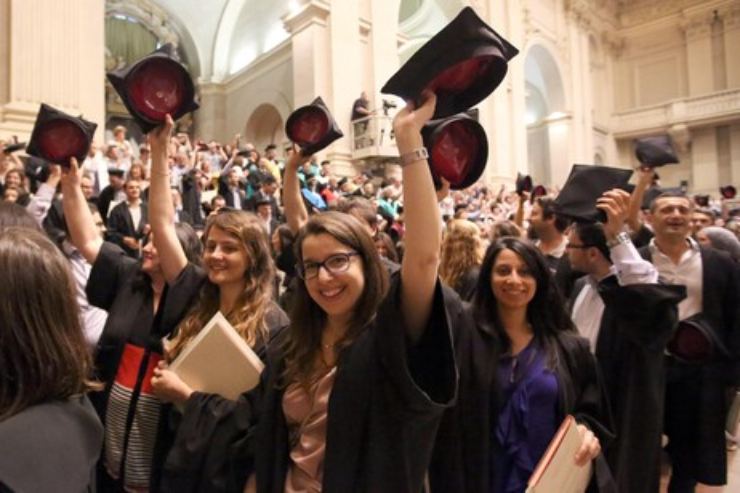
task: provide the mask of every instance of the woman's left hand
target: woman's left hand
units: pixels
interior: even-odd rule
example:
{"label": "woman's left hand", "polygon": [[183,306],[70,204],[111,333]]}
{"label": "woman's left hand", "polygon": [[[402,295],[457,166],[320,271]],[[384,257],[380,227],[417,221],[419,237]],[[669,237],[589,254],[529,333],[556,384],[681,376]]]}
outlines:
{"label": "woman's left hand", "polygon": [[160,361],[157,368],[154,369],[154,373],[151,381],[153,392],[160,400],[177,404],[181,404],[185,402],[194,391],[176,374],[167,368],[167,364],[163,361]]}
{"label": "woman's left hand", "polygon": [[592,431],[582,424],[578,424],[577,429],[581,438],[581,446],[575,456],[576,465],[580,467],[584,466],[599,455],[601,448],[599,440]]}

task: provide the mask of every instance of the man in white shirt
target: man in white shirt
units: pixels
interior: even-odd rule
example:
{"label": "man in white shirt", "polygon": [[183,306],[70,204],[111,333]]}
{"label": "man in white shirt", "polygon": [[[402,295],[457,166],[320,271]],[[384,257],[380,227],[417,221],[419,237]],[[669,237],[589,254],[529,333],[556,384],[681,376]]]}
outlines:
{"label": "man in white shirt", "polygon": [[140,198],[141,190],[139,181],[131,179],[127,181],[124,188],[127,199],[113,208],[108,219],[108,236],[111,241],[121,246],[128,255],[134,258],[139,258],[140,240],[149,233],[147,207]]}
{"label": "man in white shirt", "polygon": [[650,219],[655,235],[649,246],[639,250],[644,258],[652,261],[664,282],[686,285],[687,297],[678,306],[680,320],[700,320],[707,329],[703,341],[712,347],[711,354],[693,362],[691,349],[699,347],[696,343],[681,347],[687,354],[672,354],[667,356],[665,432],[669,440],[667,448],[672,464],[672,474],[668,489],[670,493],[694,492],[697,483],[717,486],[726,484],[727,469],[724,430],[727,409],[726,388],[740,386],[740,266],[723,252],[699,246],[690,236],[692,229],[693,200],[680,193],[663,193],[653,200],[650,209]]}
{"label": "man in white shirt", "polygon": [[606,224],[577,222],[570,229],[568,247],[568,258],[573,269],[587,274],[574,287],[572,317],[580,333],[589,340],[604,378],[615,424],[616,440],[606,450],[606,456],[620,491],[635,493],[652,493],[659,489],[663,409],[664,352],[666,343],[677,321],[676,304],[683,296],[683,290],[659,285],[657,269],[642,258],[623,229],[629,206],[629,194],[622,190],[610,190],[599,199],[597,207],[607,213]]}

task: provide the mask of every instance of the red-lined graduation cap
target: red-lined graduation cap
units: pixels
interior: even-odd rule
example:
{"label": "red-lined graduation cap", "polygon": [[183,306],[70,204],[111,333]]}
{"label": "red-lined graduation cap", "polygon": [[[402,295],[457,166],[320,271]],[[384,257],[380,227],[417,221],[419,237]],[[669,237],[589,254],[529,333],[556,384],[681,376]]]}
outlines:
{"label": "red-lined graduation cap", "polygon": [[727,356],[728,352],[718,335],[700,313],[680,322],[667,346],[668,352],[681,361],[688,363],[705,363],[718,355]]}
{"label": "red-lined graduation cap", "polygon": [[719,189],[720,193],[724,199],[731,199],[735,198],[736,194],[736,188],[731,185],[727,185],[729,186],[724,186]]}
{"label": "red-lined graduation cap", "polygon": [[532,197],[535,198],[545,196],[547,195],[547,188],[542,185],[536,185],[532,190]]}
{"label": "red-lined graduation cap", "polygon": [[33,130],[26,150],[27,154],[43,159],[48,162],[68,166],[71,157],[75,157],[80,163],[85,159],[89,150],[97,124],[85,120],[80,117],[74,117],[45,104],[41,104]]}
{"label": "red-lined graduation cap", "polygon": [[311,104],[298,108],[288,117],[286,124],[286,134],[290,140],[298,145],[301,149],[301,153],[305,156],[309,156],[323,149],[343,135],[330,112],[321,97],[317,97]]}
{"label": "red-lined graduation cap", "polygon": [[486,166],[488,155],[488,148],[487,137],[483,128],[477,121],[465,113],[462,113],[446,119],[429,121],[422,129],[422,137],[429,154],[428,162],[436,185],[440,186],[439,176],[445,178],[450,184],[450,188],[455,190],[467,188],[478,180]]}
{"label": "red-lined graduation cap", "polygon": [[397,95],[406,100],[418,101],[423,90],[430,89],[438,96],[433,119],[441,119],[467,110],[484,99],[494,91],[502,81],[507,72],[509,62],[519,51],[479,18],[472,8],[466,6],[450,23],[427,42],[388,80],[381,90],[382,93]]}
{"label": "red-lined graduation cap", "polygon": [[606,216],[604,212],[596,208],[596,202],[606,191],[616,188],[626,189],[628,182],[633,171],[629,169],[614,168],[605,166],[576,164],[572,167],[569,177],[554,202],[556,214],[581,222],[606,222]]}
{"label": "red-lined graduation cap", "polygon": [[644,166],[653,168],[669,164],[677,164],[679,161],[669,135],[656,136],[637,139],[635,142],[635,154],[639,162]]}
{"label": "red-lined graduation cap", "polygon": [[170,114],[175,121],[188,113],[198,109],[199,105],[195,102],[195,90],[193,81],[186,68],[174,58],[174,46],[167,44],[128,67],[107,74],[108,79],[120,96],[124,104],[141,129],[145,133],[164,123],[166,115]]}
{"label": "red-lined graduation cap", "polygon": [[530,175],[524,175],[520,173],[517,173],[517,178],[515,184],[515,189],[517,194],[521,195],[525,192],[531,192],[533,188],[533,183],[532,179]]}
{"label": "red-lined graduation cap", "polygon": [[426,148],[429,153],[429,165],[432,171],[432,176],[437,187],[441,186],[440,177],[450,182],[450,188],[454,190],[461,190],[468,187],[477,181],[485,168],[488,161],[488,139],[482,125],[465,113],[461,113],[443,120],[432,120],[422,127],[421,134]]}

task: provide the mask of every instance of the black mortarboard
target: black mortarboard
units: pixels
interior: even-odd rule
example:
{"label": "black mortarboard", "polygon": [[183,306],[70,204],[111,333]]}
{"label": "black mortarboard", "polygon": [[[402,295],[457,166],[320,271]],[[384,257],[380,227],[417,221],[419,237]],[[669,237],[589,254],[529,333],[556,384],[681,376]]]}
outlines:
{"label": "black mortarboard", "polygon": [[723,198],[727,199],[731,199],[735,198],[736,194],[736,188],[731,185],[727,185],[729,186],[724,186],[719,189],[720,192]]}
{"label": "black mortarboard", "polygon": [[439,177],[443,177],[450,182],[450,188],[457,190],[467,188],[478,180],[486,166],[488,155],[488,148],[487,137],[482,125],[466,114],[462,113],[446,119],[430,121],[422,129],[423,142],[429,153],[429,163],[435,183],[440,184]]}
{"label": "black mortarboard", "polygon": [[119,168],[109,168],[107,173],[111,176],[124,177],[124,170],[123,170]]}
{"label": "black mortarboard", "polygon": [[186,68],[173,57],[174,47],[170,44],[166,44],[128,67],[107,74],[108,79],[120,96],[124,104],[143,132],[147,133],[164,122],[168,113],[175,120],[200,107],[195,101],[195,90],[193,81]]}
{"label": "black mortarboard", "polygon": [[559,215],[578,221],[589,222],[606,222],[606,216],[604,212],[596,208],[596,202],[606,191],[616,188],[625,188],[633,171],[629,169],[614,168],[605,166],[576,164],[572,168],[567,180],[554,202],[555,210]]}
{"label": "black mortarboard", "polygon": [[679,161],[669,135],[656,136],[637,139],[635,142],[635,154],[638,160],[642,165],[653,168],[662,166],[668,164],[677,164]]}
{"label": "black mortarboard", "polygon": [[74,117],[45,104],[41,104],[33,130],[26,150],[27,154],[41,158],[52,163],[68,166],[71,157],[75,157],[80,163],[85,159],[89,150],[97,124],[85,120],[80,117]]}
{"label": "black mortarboard", "polygon": [[700,313],[684,320],[680,321],[671,339],[667,345],[667,351],[676,358],[687,363],[705,363],[719,355],[727,357],[728,353],[720,338]]}
{"label": "black mortarboard", "polygon": [[530,175],[522,175],[521,173],[517,173],[517,177],[515,185],[516,193],[520,195],[525,192],[531,192],[533,187],[532,179]]}
{"label": "black mortarboard", "polygon": [[27,147],[25,142],[18,142],[20,143],[15,143],[4,146],[3,153],[8,154],[21,150]]}
{"label": "black mortarboard", "polygon": [[519,51],[479,18],[472,8],[466,6],[450,23],[422,46],[384,85],[380,92],[399,96],[406,100],[418,100],[424,88],[432,90],[438,96],[433,118],[439,119],[465,111],[484,99],[496,89],[507,73],[508,63]]}
{"label": "black mortarboard", "polygon": [[343,135],[321,97],[317,97],[311,104],[296,109],[288,118],[286,124],[286,134],[292,142],[296,143],[301,149],[301,153],[305,156],[309,156],[323,149]]}
{"label": "black mortarboard", "polygon": [[708,207],[710,198],[709,195],[703,194],[705,195],[694,195],[693,199],[696,205],[700,207]]}

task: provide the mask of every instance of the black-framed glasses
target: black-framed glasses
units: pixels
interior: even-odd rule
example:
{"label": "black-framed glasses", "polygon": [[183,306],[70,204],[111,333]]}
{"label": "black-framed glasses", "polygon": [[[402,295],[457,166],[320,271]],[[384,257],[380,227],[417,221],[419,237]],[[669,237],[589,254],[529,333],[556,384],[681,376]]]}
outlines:
{"label": "black-framed glasses", "polygon": [[344,252],[331,255],[322,262],[309,262],[296,264],[296,272],[299,277],[304,280],[310,280],[317,277],[322,266],[330,275],[336,275],[346,271],[349,267],[351,262],[351,257],[361,255],[356,252]]}
{"label": "black-framed glasses", "polygon": [[586,249],[591,248],[596,246],[587,244],[579,245],[569,243],[566,245],[566,249]]}

